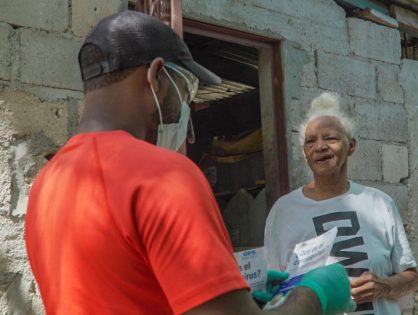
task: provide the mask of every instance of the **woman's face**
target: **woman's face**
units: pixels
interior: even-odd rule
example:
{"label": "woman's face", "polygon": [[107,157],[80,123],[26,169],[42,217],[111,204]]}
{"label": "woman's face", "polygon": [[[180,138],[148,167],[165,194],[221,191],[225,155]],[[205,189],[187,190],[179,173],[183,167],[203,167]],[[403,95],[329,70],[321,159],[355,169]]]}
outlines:
{"label": "woman's face", "polygon": [[341,123],[337,118],[330,116],[321,116],[323,117],[314,118],[307,126],[305,133],[305,140],[303,148],[306,159],[311,169],[315,175],[322,176],[338,176],[342,175],[342,172],[346,172],[347,166],[347,158],[354,152],[356,143],[354,139],[349,140],[345,131]]}

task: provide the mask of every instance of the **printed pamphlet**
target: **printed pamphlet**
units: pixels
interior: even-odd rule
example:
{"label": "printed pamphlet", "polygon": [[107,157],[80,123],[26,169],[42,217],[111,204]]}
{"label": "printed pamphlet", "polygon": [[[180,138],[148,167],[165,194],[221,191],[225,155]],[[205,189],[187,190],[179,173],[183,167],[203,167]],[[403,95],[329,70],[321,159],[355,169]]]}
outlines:
{"label": "printed pamphlet", "polygon": [[234,253],[236,259],[243,277],[246,279],[252,291],[255,290],[266,290],[267,272],[267,267],[266,256],[264,247],[260,247],[252,249],[238,252]]}

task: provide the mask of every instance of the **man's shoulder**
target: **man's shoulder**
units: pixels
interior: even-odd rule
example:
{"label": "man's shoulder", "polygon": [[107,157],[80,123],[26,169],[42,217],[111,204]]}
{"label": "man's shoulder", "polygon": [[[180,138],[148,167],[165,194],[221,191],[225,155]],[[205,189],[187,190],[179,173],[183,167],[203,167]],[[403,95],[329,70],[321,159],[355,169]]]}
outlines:
{"label": "man's shoulder", "polygon": [[113,135],[105,136],[101,136],[96,139],[98,149],[98,153],[102,171],[119,178],[125,178],[125,183],[127,178],[135,179],[135,181],[143,181],[152,182],[153,179],[163,182],[174,178],[180,180],[187,177],[189,181],[195,182],[203,176],[197,166],[185,155],[165,149],[136,138],[127,133]]}
{"label": "man's shoulder", "polygon": [[103,135],[97,136],[96,140],[99,148],[99,153],[102,158],[110,158],[114,161],[126,162],[133,161],[135,165],[140,165],[140,162],[151,160],[155,165],[167,164],[174,165],[181,163],[187,164],[192,163],[188,158],[179,153],[162,148],[142,140],[138,139],[126,132],[117,132]]}

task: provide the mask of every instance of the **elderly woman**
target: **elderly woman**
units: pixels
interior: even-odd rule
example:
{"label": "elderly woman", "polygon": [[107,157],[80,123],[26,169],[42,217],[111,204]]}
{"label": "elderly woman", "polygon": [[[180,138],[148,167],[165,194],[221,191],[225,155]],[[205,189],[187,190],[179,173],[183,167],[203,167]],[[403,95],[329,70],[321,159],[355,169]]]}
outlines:
{"label": "elderly woman", "polygon": [[313,181],[306,185],[280,198],[275,204],[269,213],[266,226],[265,243],[269,265],[273,268],[284,269],[292,253],[295,244],[315,237],[334,227],[338,228],[337,238],[331,252],[331,260],[343,264],[352,280],[352,295],[358,305],[355,314],[394,315],[402,314],[397,299],[414,290],[418,284],[416,263],[412,255],[398,211],[392,199],[380,190],[358,184],[348,179],[347,170],[348,159],[355,151],[356,145],[351,122],[339,109],[338,97],[334,94],[323,93],[312,102],[310,111],[300,129],[300,138],[306,160],[313,173]]}

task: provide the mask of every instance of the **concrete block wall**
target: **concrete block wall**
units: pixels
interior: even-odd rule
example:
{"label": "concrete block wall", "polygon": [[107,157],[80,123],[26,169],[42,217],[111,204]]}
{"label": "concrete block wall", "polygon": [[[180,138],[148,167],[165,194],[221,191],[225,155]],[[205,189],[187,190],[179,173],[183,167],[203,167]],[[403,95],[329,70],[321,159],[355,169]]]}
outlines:
{"label": "concrete block wall", "polygon": [[[350,160],[350,172],[352,179],[383,190],[393,197],[401,211],[414,252],[418,254],[418,184],[418,102],[418,62],[401,59],[400,38],[397,31],[362,20],[345,17],[345,12],[332,0],[290,0],[276,1],[254,0],[249,1],[233,0],[183,0],[184,15],[193,19],[264,35],[281,40],[283,45],[284,91],[290,183],[292,189],[309,181],[311,174],[307,168],[299,146],[297,128],[307,110],[311,100],[325,90],[335,91],[341,94],[343,108],[355,118],[358,134],[358,151]],[[61,146],[75,130],[83,98],[77,63],[77,52],[85,35],[100,18],[127,7],[127,0],[38,0],[5,0],[0,2],[0,249],[0,314],[43,314],[41,300],[26,259],[23,237],[24,217],[28,191],[36,173],[47,161],[47,157]],[[405,314],[414,314],[414,299],[405,299]]]}
{"label": "concrete block wall", "polygon": [[43,306],[27,260],[24,239],[24,222],[28,195],[32,182],[39,171],[47,162],[49,156],[60,148],[75,131],[83,99],[82,84],[77,63],[77,53],[84,37],[98,20],[105,16],[127,7],[127,0],[88,1],[74,0],[5,0],[0,2],[0,314],[44,314]]}
{"label": "concrete block wall", "polygon": [[[332,0],[292,1],[254,1],[220,0],[215,3],[203,0],[183,0],[184,14],[189,17],[211,23],[264,35],[281,40],[284,71],[284,100],[285,104],[290,185],[292,190],[310,181],[311,175],[305,163],[299,144],[297,130],[312,99],[324,91],[338,92],[341,96],[342,106],[354,119],[357,127],[358,151],[349,159],[349,172],[352,179],[361,183],[378,188],[392,196],[399,208],[414,252],[418,258],[418,187],[418,116],[418,61],[401,60],[401,39],[398,31],[367,21],[354,18],[346,18],[343,9]],[[404,314],[418,314],[414,299],[411,295],[402,300]]]}
{"label": "concrete block wall", "polygon": [[17,0],[5,0],[0,3],[0,20],[11,25],[18,27],[27,27],[57,32],[64,32],[68,30],[69,24],[69,9],[68,0],[49,0],[39,1]]}

